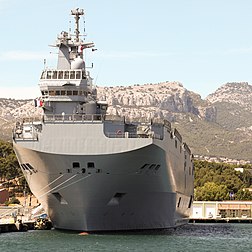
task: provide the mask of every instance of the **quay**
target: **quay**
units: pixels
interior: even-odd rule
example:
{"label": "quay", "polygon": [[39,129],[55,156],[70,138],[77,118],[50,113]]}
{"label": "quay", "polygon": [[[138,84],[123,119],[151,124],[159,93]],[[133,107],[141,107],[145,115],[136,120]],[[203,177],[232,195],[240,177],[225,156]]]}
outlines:
{"label": "quay", "polygon": [[189,223],[252,223],[252,201],[240,201],[230,200],[228,201],[194,201],[193,204],[192,215],[190,216]]}
{"label": "quay", "polygon": [[50,230],[52,227],[52,222],[48,219],[46,214],[44,214],[44,209],[40,206],[35,208],[31,207],[25,207],[21,205],[10,205],[8,206],[0,206],[0,233],[9,232],[26,231],[35,229],[40,230]]}
{"label": "quay", "polygon": [[252,218],[190,218],[189,221],[189,223],[252,223]]}
{"label": "quay", "polygon": [[14,223],[0,223],[0,233],[12,232],[16,232],[21,231],[21,232],[31,230],[35,229],[34,228],[35,221],[29,221],[31,222],[18,223],[20,222]]}

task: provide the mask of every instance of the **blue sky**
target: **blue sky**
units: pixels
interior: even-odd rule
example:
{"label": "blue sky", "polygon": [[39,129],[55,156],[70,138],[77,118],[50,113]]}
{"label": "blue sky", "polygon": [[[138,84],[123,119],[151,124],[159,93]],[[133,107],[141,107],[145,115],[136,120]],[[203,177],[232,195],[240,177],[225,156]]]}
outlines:
{"label": "blue sky", "polygon": [[203,98],[227,82],[243,81],[252,82],[252,0],[246,0],[94,0],[0,0],[0,29],[1,33],[0,46],[0,97],[13,98],[32,98],[38,94],[38,82],[45,57],[47,61],[47,67],[56,66],[56,51],[47,45],[53,44],[57,36],[62,30],[69,30],[70,10],[76,7],[84,8],[85,13],[87,40],[95,42],[97,51],[87,53],[87,65],[94,63],[94,68],[91,72],[95,82],[99,86],[131,85],[135,84],[154,83],[165,81],[180,81],[185,88],[200,94]]}

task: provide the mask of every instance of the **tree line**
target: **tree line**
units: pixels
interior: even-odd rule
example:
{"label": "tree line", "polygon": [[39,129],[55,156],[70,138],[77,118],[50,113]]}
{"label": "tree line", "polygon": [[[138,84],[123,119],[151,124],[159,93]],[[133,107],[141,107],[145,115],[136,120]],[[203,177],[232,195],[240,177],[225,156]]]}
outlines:
{"label": "tree line", "polygon": [[0,184],[4,184],[2,185],[7,188],[11,188],[15,189],[13,191],[17,193],[23,192],[24,188],[25,188],[26,184],[25,178],[22,176],[22,172],[20,168],[15,154],[13,150],[13,147],[11,143],[0,140]]}
{"label": "tree line", "polygon": [[[194,183],[194,200],[204,201],[211,201],[234,200],[252,200],[252,193],[247,189],[251,187],[252,179],[252,165],[248,164],[244,165],[235,165],[223,163],[217,163],[204,161],[194,160],[194,174],[195,178]],[[235,170],[235,168],[243,168],[243,171]]]}
{"label": "tree line", "polygon": [[[239,200],[252,200],[252,193],[246,188],[250,188],[252,181],[252,165],[248,164],[239,166],[223,163],[218,163],[196,160],[194,162],[194,200],[205,201]],[[0,183],[3,183],[5,187],[12,187],[17,192],[23,192],[26,187],[26,183],[16,157],[11,143],[0,140]],[[243,168],[243,172],[234,170],[238,167]]]}

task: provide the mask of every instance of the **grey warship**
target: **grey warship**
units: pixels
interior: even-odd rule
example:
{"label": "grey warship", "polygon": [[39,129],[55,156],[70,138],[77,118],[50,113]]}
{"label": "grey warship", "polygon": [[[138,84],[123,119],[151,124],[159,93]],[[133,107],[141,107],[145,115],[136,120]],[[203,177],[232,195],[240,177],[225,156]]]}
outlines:
{"label": "grey warship", "polygon": [[53,69],[45,68],[42,72],[39,82],[41,97],[35,102],[43,107],[43,114],[38,118],[19,118],[13,131],[13,146],[23,173],[32,192],[40,202],[52,221],[55,228],[62,229],[84,231],[104,231],[127,230],[159,229],[175,227],[187,223],[191,210],[193,198],[193,156],[187,144],[183,142],[182,137],[178,131],[172,128],[169,121],[156,118],[149,120],[135,120],[106,114],[107,102],[97,100],[97,92],[85,63],[84,56],[86,50],[94,50],[94,43],[85,41],[80,34],[79,19],[84,13],[83,9],[76,8],[70,12],[75,20],[75,34],[63,31],[57,38],[55,46],[59,48],[57,68]]}

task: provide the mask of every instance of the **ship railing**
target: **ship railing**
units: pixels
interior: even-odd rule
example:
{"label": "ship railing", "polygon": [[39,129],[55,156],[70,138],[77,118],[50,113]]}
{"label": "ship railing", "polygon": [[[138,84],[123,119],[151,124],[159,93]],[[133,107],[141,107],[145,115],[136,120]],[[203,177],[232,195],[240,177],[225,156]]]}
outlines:
{"label": "ship railing", "polygon": [[56,114],[52,115],[44,115],[43,118],[43,122],[80,122],[84,123],[85,122],[89,122],[102,121],[103,119],[103,115],[99,114]]}
{"label": "ship railing", "polygon": [[162,139],[161,135],[157,134],[156,135],[153,131],[151,134],[142,134],[127,132],[106,132],[105,135],[110,138],[150,138],[162,140]]}
{"label": "ship railing", "polygon": [[36,128],[31,125],[29,126],[19,126],[14,128],[13,133],[13,139],[16,140],[25,140],[34,141],[38,141],[38,133]]}

